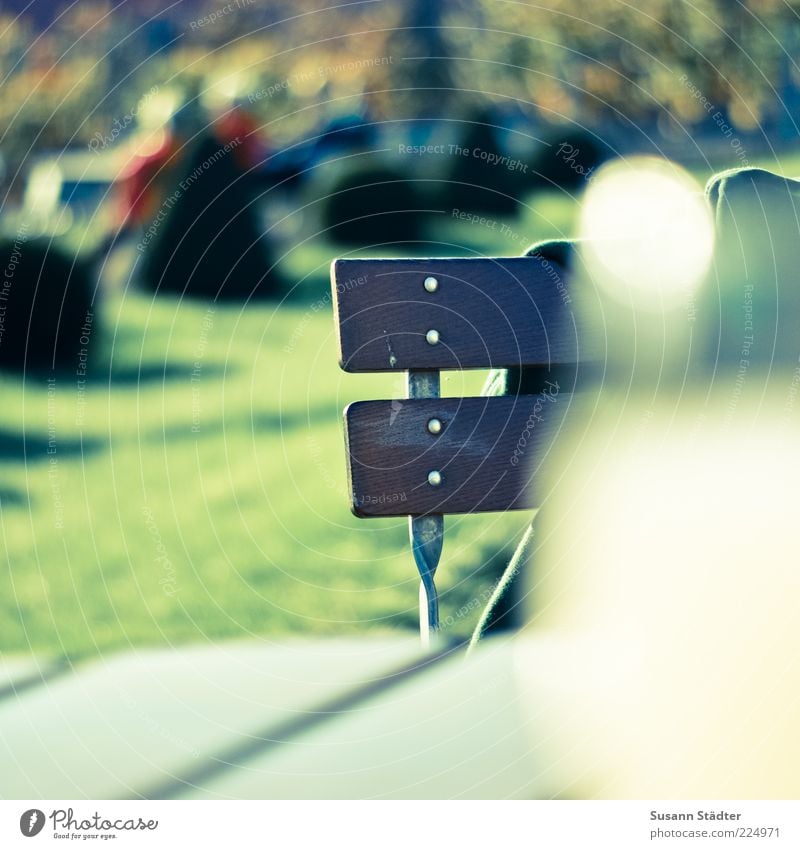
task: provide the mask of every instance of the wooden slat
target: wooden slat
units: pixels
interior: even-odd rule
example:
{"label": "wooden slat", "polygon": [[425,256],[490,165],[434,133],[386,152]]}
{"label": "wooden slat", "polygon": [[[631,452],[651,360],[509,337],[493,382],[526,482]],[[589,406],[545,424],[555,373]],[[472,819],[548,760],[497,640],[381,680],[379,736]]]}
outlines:
{"label": "wooden slat", "polygon": [[[547,454],[547,450],[574,398],[552,383],[537,396],[450,398],[355,402],[344,411],[350,480],[351,504],[354,514],[363,517],[502,511],[535,507],[531,487],[532,479]],[[432,436],[427,423],[435,417],[444,424],[441,433]],[[428,473],[433,470],[441,471],[443,481],[437,487],[428,483]]]}
{"label": "wooden slat", "polygon": [[[340,366],[350,372],[388,371],[414,369],[465,369],[578,363],[578,337],[564,270],[555,263],[532,257],[511,258],[336,260],[330,269],[339,340]],[[425,291],[424,279],[435,276],[439,284],[435,292]],[[434,346],[425,339],[429,330],[437,330],[440,341]]]}

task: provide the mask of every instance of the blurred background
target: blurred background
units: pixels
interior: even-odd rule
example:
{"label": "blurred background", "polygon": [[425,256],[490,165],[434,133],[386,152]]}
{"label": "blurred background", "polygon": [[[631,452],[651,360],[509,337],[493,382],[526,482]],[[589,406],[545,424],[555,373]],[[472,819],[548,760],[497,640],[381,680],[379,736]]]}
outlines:
{"label": "blurred background", "polygon": [[[641,8],[618,1],[543,0],[534,5],[497,0],[322,3],[237,0],[90,2],[4,0],[0,5],[0,394],[0,651],[40,650],[77,657],[112,648],[288,634],[372,634],[417,627],[417,582],[404,520],[359,521],[349,514],[340,413],[349,400],[402,396],[402,376],[342,375],[337,365],[327,266],[336,256],[517,255],[537,240],[571,237],[581,196],[604,161],[639,154],[666,156],[690,170],[701,184],[720,169],[759,165],[790,177],[800,171],[799,1],[793,0],[651,0]],[[530,515],[449,517],[439,581],[444,630],[455,638],[469,634]],[[442,384],[446,394],[478,393],[485,374],[451,374]],[[497,627],[514,627],[513,597],[498,614]]]}

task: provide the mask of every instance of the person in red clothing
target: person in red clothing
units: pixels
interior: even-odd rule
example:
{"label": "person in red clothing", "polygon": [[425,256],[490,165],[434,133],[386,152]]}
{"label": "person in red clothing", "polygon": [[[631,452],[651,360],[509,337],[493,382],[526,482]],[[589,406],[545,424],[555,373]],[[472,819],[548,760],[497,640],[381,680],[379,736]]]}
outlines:
{"label": "person in red clothing", "polygon": [[217,116],[213,123],[213,133],[221,145],[236,143],[233,153],[234,159],[239,168],[245,171],[259,167],[264,160],[268,150],[263,130],[254,116],[240,103],[236,102]]}
{"label": "person in red clothing", "polygon": [[168,184],[174,181],[175,170],[181,159],[183,146],[171,132],[164,128],[149,136],[135,151],[119,176],[121,212],[120,210],[120,230],[137,229],[146,225],[156,213],[161,203]]}

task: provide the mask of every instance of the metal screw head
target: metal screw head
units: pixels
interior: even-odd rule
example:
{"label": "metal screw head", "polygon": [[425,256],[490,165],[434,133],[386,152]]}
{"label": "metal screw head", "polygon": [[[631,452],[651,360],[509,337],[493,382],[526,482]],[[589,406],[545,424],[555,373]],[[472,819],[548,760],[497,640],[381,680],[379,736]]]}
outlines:
{"label": "metal screw head", "polygon": [[441,485],[443,478],[441,472],[437,470],[432,470],[428,475],[427,480],[430,486],[437,486]]}
{"label": "metal screw head", "polygon": [[426,291],[430,293],[436,292],[439,284],[437,278],[431,276],[425,277],[424,284],[423,284]]}
{"label": "metal screw head", "polygon": [[426,340],[430,345],[434,345],[438,344],[440,339],[439,332],[434,329],[430,329],[426,334]]}
{"label": "metal screw head", "polygon": [[427,424],[427,429],[430,433],[434,435],[438,435],[442,430],[442,422],[437,418],[431,418]]}

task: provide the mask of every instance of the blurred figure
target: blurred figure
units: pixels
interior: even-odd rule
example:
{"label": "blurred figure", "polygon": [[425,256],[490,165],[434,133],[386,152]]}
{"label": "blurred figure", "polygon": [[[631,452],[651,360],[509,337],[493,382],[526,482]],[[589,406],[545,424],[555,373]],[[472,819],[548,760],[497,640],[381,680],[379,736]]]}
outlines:
{"label": "blurred figure", "polygon": [[122,230],[137,233],[155,217],[168,191],[168,187],[174,183],[185,159],[186,147],[203,127],[202,113],[198,105],[197,92],[190,88],[182,93],[173,88],[156,91],[154,96],[144,98],[137,112],[137,127],[128,143],[130,149],[128,162],[119,179],[121,212],[120,225]]}
{"label": "blurred figure", "polygon": [[183,171],[139,245],[143,258],[140,270],[143,282],[154,291],[213,298],[242,298],[275,295],[281,285],[267,246],[247,178],[231,156],[236,147],[233,142],[221,146],[212,133],[206,132],[194,144]]}

